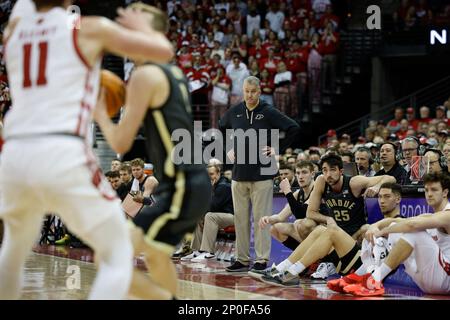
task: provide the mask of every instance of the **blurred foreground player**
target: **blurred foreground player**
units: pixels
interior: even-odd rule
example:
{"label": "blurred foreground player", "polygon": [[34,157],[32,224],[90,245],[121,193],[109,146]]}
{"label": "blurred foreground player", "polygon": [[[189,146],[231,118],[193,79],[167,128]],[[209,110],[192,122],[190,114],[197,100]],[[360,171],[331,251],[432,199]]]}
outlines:
{"label": "blurred foreground player", "polygon": [[[16,15],[11,19],[5,32],[5,57],[10,83],[13,107],[5,119],[4,135],[5,141],[0,169],[0,188],[2,192],[0,215],[5,224],[5,236],[0,255],[0,299],[19,299],[25,259],[40,231],[43,214],[47,212],[57,212],[66,225],[95,250],[98,267],[98,272],[89,299],[120,299],[125,297],[129,288],[132,268],[132,248],[126,223],[117,198],[98,167],[87,139],[93,107],[97,101],[101,58],[105,50],[117,55],[151,59],[160,62],[171,60],[173,54],[172,48],[163,35],[153,30],[145,23],[141,14],[129,11],[121,11],[118,20],[132,30],[126,29],[107,19],[99,17],[82,18],[80,29],[74,28],[79,21],[77,17],[69,16],[64,8],[70,5],[70,1],[44,0],[34,0],[36,11],[26,12],[16,11]],[[39,169],[29,165],[31,160]]]}
{"label": "blurred foreground player", "polygon": [[[147,277],[138,271],[135,272],[130,292],[135,297],[150,299],[169,299],[176,295],[177,279],[176,271],[171,259],[175,247],[187,232],[192,234],[200,218],[208,211],[211,191],[211,185],[205,166],[194,164],[193,157],[194,133],[190,102],[186,80],[181,70],[177,66],[149,64],[146,59],[135,59],[136,68],[132,73],[128,83],[125,106],[121,121],[116,125],[108,118],[103,93],[95,112],[95,118],[114,151],[120,153],[126,152],[131,146],[143,120],[147,141],[146,148],[149,160],[154,164],[154,173],[160,183],[155,193],[158,198],[157,205],[145,208],[134,218],[134,223],[140,228],[133,228],[133,242],[136,254],[143,253],[151,278]],[[139,3],[130,6],[140,11],[144,12],[153,28],[162,31],[167,29],[168,22],[165,13],[153,7]],[[182,143],[192,147],[183,150],[181,159],[177,157],[180,153],[176,150]],[[182,142],[176,146],[172,140],[179,134],[183,135]],[[160,287],[160,291],[150,290],[155,284]]]}

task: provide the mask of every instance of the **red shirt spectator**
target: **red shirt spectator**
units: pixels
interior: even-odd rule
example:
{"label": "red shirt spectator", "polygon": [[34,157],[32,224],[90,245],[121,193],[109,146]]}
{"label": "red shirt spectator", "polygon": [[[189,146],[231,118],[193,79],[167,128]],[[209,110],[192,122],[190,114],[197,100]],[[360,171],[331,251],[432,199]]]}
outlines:
{"label": "red shirt spectator", "polygon": [[275,86],[273,80],[269,78],[265,78],[267,79],[261,79],[260,84],[261,89],[261,93],[263,94],[272,95],[275,88]]}
{"label": "red shirt spectator", "polygon": [[273,49],[271,49],[270,48],[268,57],[266,58],[259,59],[258,62],[260,70],[267,69],[271,77],[273,78],[273,77],[277,71],[277,65],[280,60],[275,57]]}
{"label": "red shirt spectator", "polygon": [[178,53],[177,52],[178,58],[177,56],[178,64],[182,69],[184,69],[192,66],[192,54],[191,54],[188,49],[189,43],[190,42],[184,41],[182,47]]}
{"label": "red shirt spectator", "polygon": [[292,7],[290,7],[289,11],[289,15],[290,16],[286,17],[285,23],[287,22],[289,26],[289,28],[295,32],[296,34],[300,28],[302,24],[302,19],[297,15],[295,11],[297,11]]}
{"label": "red shirt spectator", "polygon": [[204,84],[199,90],[206,91],[208,90],[210,83],[210,76],[207,69],[204,65],[201,64],[202,57],[200,55],[196,55],[195,57],[194,55],[194,62],[192,68],[189,68],[186,72],[186,78],[190,81],[194,81],[198,80]]}
{"label": "red shirt spectator", "polygon": [[319,23],[320,27],[325,28],[326,26],[327,21],[331,22],[333,26],[333,29],[336,29],[338,27],[339,23],[339,17],[333,14],[331,6],[327,6],[326,12],[322,16],[319,21]]}
{"label": "red shirt spectator", "polygon": [[400,122],[403,118],[404,114],[403,108],[399,107],[396,107],[395,109],[394,118],[388,122],[386,127],[390,130],[391,133],[393,133],[397,132],[400,128]]}
{"label": "red shirt spectator", "polygon": [[319,46],[319,50],[321,54],[335,54],[337,50],[338,45],[339,37],[336,33],[332,31],[332,28],[331,23],[328,23],[323,35],[322,34],[321,40]]}
{"label": "red shirt spectator", "polygon": [[257,60],[260,59],[265,58],[269,55],[268,54],[267,50],[263,47],[260,39],[257,39],[254,44],[254,45],[249,48],[248,52],[248,56],[252,56],[256,58]]}
{"label": "red shirt spectator", "polygon": [[408,134],[408,130],[413,128],[410,127],[408,120],[404,119],[403,118],[400,122],[400,128],[396,133],[397,136],[399,140],[402,140],[406,138]]}
{"label": "red shirt spectator", "polygon": [[419,120],[415,118],[415,112],[414,108],[410,107],[408,109],[407,107],[406,118],[408,120],[409,124],[413,129],[415,131],[417,131],[418,130]]}
{"label": "red shirt spectator", "polygon": [[293,53],[292,51],[293,58],[297,59],[297,61],[299,65],[299,71],[297,72],[306,72],[307,68],[308,58],[309,54],[309,50],[308,47],[301,47],[299,42],[298,41],[294,41],[293,46]]}
{"label": "red shirt spectator", "polygon": [[[226,75],[224,67],[219,69],[222,70],[221,76],[218,78],[217,83],[222,84],[226,84],[230,86],[232,82],[230,78]],[[216,71],[216,75],[217,77],[217,73]]]}

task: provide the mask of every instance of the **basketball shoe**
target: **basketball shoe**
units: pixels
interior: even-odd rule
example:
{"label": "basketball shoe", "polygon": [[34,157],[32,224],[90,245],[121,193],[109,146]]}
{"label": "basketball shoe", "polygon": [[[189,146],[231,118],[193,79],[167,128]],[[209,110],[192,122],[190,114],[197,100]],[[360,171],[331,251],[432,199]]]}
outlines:
{"label": "basketball shoe", "polygon": [[[376,281],[371,274],[367,274],[369,275],[366,280],[356,284],[351,284],[344,287],[344,292],[349,293],[356,296],[379,296],[384,295],[385,291],[383,284],[379,281]],[[366,273],[363,277],[367,275]]]}
{"label": "basketball shoe", "polygon": [[371,275],[370,273],[360,276],[355,273],[351,273],[347,275],[340,278],[331,280],[327,282],[327,287],[332,290],[337,292],[344,293],[345,293],[344,288],[345,287],[349,285],[357,284],[361,283]]}

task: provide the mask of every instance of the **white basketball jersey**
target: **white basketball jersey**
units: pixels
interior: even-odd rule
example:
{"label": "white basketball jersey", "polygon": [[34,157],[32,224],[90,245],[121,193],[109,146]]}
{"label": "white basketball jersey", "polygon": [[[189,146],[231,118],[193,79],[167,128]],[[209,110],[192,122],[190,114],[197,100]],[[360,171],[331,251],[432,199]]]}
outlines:
{"label": "white basketball jersey", "polygon": [[77,44],[77,29],[72,28],[74,17],[67,14],[63,9],[58,7],[44,13],[35,13],[19,21],[6,45],[5,58],[11,92],[12,108],[7,114],[5,118],[4,136],[5,140],[23,137],[50,134],[70,134],[85,137],[90,130],[91,112],[96,103],[99,87],[100,58],[92,69],[85,63]]}
{"label": "white basketball jersey", "polygon": [[[437,238],[437,242],[441,250],[442,254],[444,254],[449,260],[450,258],[450,235],[442,232],[440,230],[436,230]],[[448,211],[449,209],[450,211],[450,202],[445,206],[444,210]]]}
{"label": "white basketball jersey", "polygon": [[14,6],[9,18],[10,21],[16,18],[21,17],[27,17],[35,13],[36,12],[36,8],[34,2],[31,0],[18,0]]}

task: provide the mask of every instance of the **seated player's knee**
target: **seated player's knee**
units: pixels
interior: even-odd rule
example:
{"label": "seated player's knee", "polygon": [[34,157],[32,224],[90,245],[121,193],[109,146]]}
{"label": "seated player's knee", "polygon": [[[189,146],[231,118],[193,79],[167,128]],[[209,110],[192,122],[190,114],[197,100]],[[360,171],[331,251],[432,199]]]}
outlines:
{"label": "seated player's knee", "polygon": [[402,235],[401,233],[390,233],[388,237],[388,242],[392,244],[393,245],[398,242],[399,238],[400,239]]}
{"label": "seated player's knee", "polygon": [[269,230],[272,237],[273,237],[278,240],[280,236],[280,230],[279,232],[277,224],[273,225],[272,225]]}
{"label": "seated player's knee", "polygon": [[[398,242],[398,240],[402,240],[409,244],[412,248],[416,247],[417,244],[421,244],[423,245],[428,242],[430,238],[430,234],[426,231],[418,231],[420,232],[410,233],[406,233],[398,234],[398,237],[393,239],[397,241],[394,242]],[[390,237],[389,238],[390,241],[392,238]]]}
{"label": "seated player's knee", "polygon": [[326,227],[328,233],[334,233],[338,232],[342,230],[337,224],[330,224],[332,225],[327,225],[327,229]]}
{"label": "seated player's knee", "polygon": [[299,230],[297,229],[302,228],[303,224],[303,219],[298,219],[294,221],[293,225],[296,230]]}
{"label": "seated player's knee", "polygon": [[311,234],[317,235],[317,236],[323,233],[327,230],[327,227],[326,227],[322,225],[317,225],[311,232]]}
{"label": "seated player's knee", "polygon": [[339,239],[339,235],[343,232],[345,232],[344,230],[337,225],[331,225],[326,227],[326,231],[324,233],[332,242],[333,240],[334,239]]}
{"label": "seated player's knee", "polygon": [[301,235],[303,234],[307,236],[309,234],[310,234],[317,225],[315,221],[311,219],[305,218],[306,219],[301,219],[297,220],[294,222],[294,226],[298,233]]}

